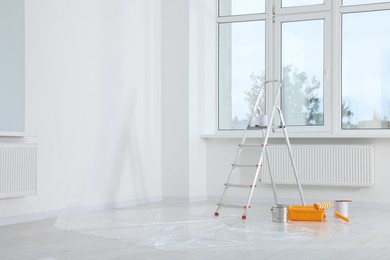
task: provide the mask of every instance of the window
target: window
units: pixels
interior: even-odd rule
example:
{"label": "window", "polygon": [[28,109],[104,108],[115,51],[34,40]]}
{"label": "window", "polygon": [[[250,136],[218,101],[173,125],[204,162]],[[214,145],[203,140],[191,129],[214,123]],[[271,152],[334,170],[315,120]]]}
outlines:
{"label": "window", "polygon": [[390,29],[382,24],[390,24],[390,10],[385,11],[380,11],[349,13],[343,14],[342,19],[342,129],[377,129],[390,128]]}
{"label": "window", "polygon": [[0,1],[0,136],[23,136],[25,129],[25,67],[25,35],[24,0],[14,0],[10,1]]}
{"label": "window", "polygon": [[306,20],[304,21],[284,22],[281,24],[282,28],[281,32],[282,36],[282,69],[281,67],[283,85],[281,99],[281,106],[285,118],[286,124],[303,126],[306,125],[313,125],[320,126],[324,125],[323,92],[323,57],[324,49],[323,44],[324,20]]}
{"label": "window", "polygon": [[255,99],[260,91],[262,99],[262,110],[266,112],[270,110],[273,103],[275,91],[269,88],[259,90],[262,81],[278,79],[283,81],[281,96],[279,101],[290,132],[303,136],[307,133],[316,136],[327,136],[355,134],[359,136],[368,136],[367,131],[380,130],[390,137],[390,131],[382,131],[390,128],[390,30],[383,24],[390,24],[390,1],[348,0],[341,1],[323,0],[275,0],[271,1],[255,0],[219,0],[218,37],[218,130],[233,130],[245,128]]}
{"label": "window", "polygon": [[219,112],[220,110],[219,125],[219,129],[243,129],[247,124],[248,112],[251,108],[254,102],[254,95],[252,94],[262,79],[262,74],[265,69],[265,21],[251,21],[249,22],[225,23],[219,24],[219,79],[220,85],[227,86],[219,89]]}

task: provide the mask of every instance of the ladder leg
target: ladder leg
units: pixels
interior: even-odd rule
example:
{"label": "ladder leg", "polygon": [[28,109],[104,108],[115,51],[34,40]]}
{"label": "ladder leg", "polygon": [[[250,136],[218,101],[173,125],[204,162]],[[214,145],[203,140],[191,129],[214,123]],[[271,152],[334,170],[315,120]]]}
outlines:
{"label": "ladder leg", "polygon": [[[235,165],[240,157],[242,150],[242,149],[239,145],[239,149],[234,160],[234,162],[232,166],[231,167],[230,173],[229,175],[226,183],[230,183],[233,176],[233,174],[235,170]],[[228,187],[229,186],[225,186],[218,204],[217,203],[217,208],[214,214],[214,216],[218,217],[219,215],[219,211],[221,207],[220,205],[223,203]],[[241,144],[242,144],[245,142],[246,136],[245,134],[242,139]]]}
{"label": "ladder leg", "polygon": [[279,204],[278,202],[278,198],[277,196],[275,183],[273,179],[271,168],[270,162],[268,154],[268,149],[265,150],[265,151],[267,163],[269,174],[272,186],[274,197],[275,204]]}
{"label": "ladder leg", "polygon": [[261,165],[262,165],[264,155],[268,144],[268,140],[271,130],[272,124],[275,114],[275,105],[274,108],[272,111],[271,116],[269,120],[270,123],[268,125],[266,129],[266,133],[264,137],[263,138],[263,142],[262,147],[261,154],[255,176],[253,185],[248,196],[247,203],[243,214],[242,219],[246,219],[247,212],[249,208],[250,204],[253,194],[255,185],[257,181]]}
{"label": "ladder leg", "polygon": [[[271,167],[272,169],[270,162],[268,152],[268,146],[266,146],[265,152],[267,163],[268,170],[272,186],[274,197],[275,204],[278,204],[278,198],[277,196],[275,183],[273,179],[272,172]],[[265,133],[264,129],[262,130],[263,138],[265,137]]]}
{"label": "ladder leg", "polygon": [[[261,91],[262,87],[266,85],[266,84],[270,82],[263,82],[263,83],[260,87],[260,91],[252,111],[249,118],[246,130],[244,133],[243,137],[242,137],[240,145],[246,144],[245,143],[247,136],[248,130],[251,124],[255,114],[259,109],[258,105],[259,105],[261,95]],[[219,211],[224,200],[224,197],[229,186],[225,186],[216,210],[214,214],[214,216],[219,216]],[[234,163],[235,165],[240,157],[242,149],[239,145],[239,149],[235,158]],[[231,178],[232,178],[235,168],[233,165],[226,183],[230,183]],[[254,189],[256,183],[253,183],[251,189]],[[249,203],[250,202],[246,203],[249,204]],[[246,206],[249,207],[249,205]]]}
{"label": "ladder leg", "polygon": [[260,170],[261,166],[262,168],[263,157],[265,150],[266,145],[263,145],[262,151],[261,154],[256,171],[252,185],[249,193],[242,217],[243,220],[247,219],[246,218],[247,213],[250,207],[250,205],[254,191]]}
{"label": "ladder leg", "polygon": [[[220,199],[216,210],[214,214],[214,216],[218,217],[219,215],[219,211],[221,207],[220,205],[223,203],[226,192],[228,188],[228,186],[225,186]],[[232,166],[229,176],[227,180],[227,184],[228,182],[229,184],[232,177],[234,170],[234,166]]]}
{"label": "ladder leg", "polygon": [[298,188],[302,204],[303,205],[305,205],[305,200],[303,194],[302,188],[298,177],[297,174],[296,166],[295,165],[291,147],[289,139],[287,132],[285,123],[283,115],[281,109],[278,107],[277,107],[282,125],[282,127],[285,138],[287,145],[289,156],[292,166],[294,175]]}
{"label": "ladder leg", "polygon": [[[245,220],[246,218],[247,213],[250,207],[250,205],[256,184],[260,171],[261,168],[263,163],[264,155],[265,153],[268,162],[267,147],[269,145],[267,144],[268,138],[270,131],[270,126],[268,126],[267,129],[265,136],[264,135],[264,130],[261,132],[263,132],[263,136],[264,142],[262,145],[261,154],[257,165],[258,165],[253,181],[250,192],[249,193],[247,201],[243,214],[242,219]],[[276,197],[276,192],[274,189],[275,200],[277,200]],[[267,161],[268,165],[269,165],[269,161],[268,163]]]}

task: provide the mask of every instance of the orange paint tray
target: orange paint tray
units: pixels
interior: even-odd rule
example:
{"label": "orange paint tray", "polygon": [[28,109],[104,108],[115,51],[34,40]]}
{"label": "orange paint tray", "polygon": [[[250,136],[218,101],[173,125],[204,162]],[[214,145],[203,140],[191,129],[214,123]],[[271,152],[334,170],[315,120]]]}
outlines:
{"label": "orange paint tray", "polygon": [[326,216],[325,215],[326,210],[324,209],[317,210],[312,206],[289,206],[289,218],[290,220],[299,221],[323,221]]}

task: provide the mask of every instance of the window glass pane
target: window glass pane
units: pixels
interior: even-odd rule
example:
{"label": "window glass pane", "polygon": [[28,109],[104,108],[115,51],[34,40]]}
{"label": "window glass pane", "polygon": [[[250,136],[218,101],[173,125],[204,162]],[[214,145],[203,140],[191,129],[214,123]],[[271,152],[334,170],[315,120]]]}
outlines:
{"label": "window glass pane", "polygon": [[265,0],[219,0],[219,16],[240,15],[248,14],[261,13],[265,13]]}
{"label": "window glass pane", "polygon": [[0,132],[24,132],[25,128],[25,21],[24,0],[0,1]]}
{"label": "window glass pane", "polygon": [[324,4],[324,0],[282,0],[282,7],[295,7],[300,6],[315,5],[319,5]]}
{"label": "window glass pane", "polygon": [[344,14],[342,21],[342,129],[355,128],[390,128],[390,27],[383,25],[390,24],[390,11],[378,11],[371,12]]}
{"label": "window glass pane", "polygon": [[389,0],[343,0],[343,4],[344,6],[353,5],[367,4],[378,3],[383,3],[390,2]]}
{"label": "window glass pane", "polygon": [[219,25],[219,129],[242,129],[246,127],[251,110],[259,91],[259,86],[264,79],[265,71],[265,21],[256,21],[254,22],[224,23]]}
{"label": "window glass pane", "polygon": [[314,125],[319,126],[324,124],[323,104],[323,51],[324,47],[323,40],[324,20],[311,20],[309,21],[286,22],[282,23],[282,75],[283,85],[281,98],[283,114],[287,125]]}

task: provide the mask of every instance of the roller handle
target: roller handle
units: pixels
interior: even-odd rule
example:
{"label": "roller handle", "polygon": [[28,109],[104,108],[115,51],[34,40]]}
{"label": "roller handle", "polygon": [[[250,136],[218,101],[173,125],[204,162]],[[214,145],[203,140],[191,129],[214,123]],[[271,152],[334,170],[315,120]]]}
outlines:
{"label": "roller handle", "polygon": [[340,218],[347,222],[347,223],[351,220],[347,217],[346,217],[338,212],[339,211],[335,211],[335,215]]}

